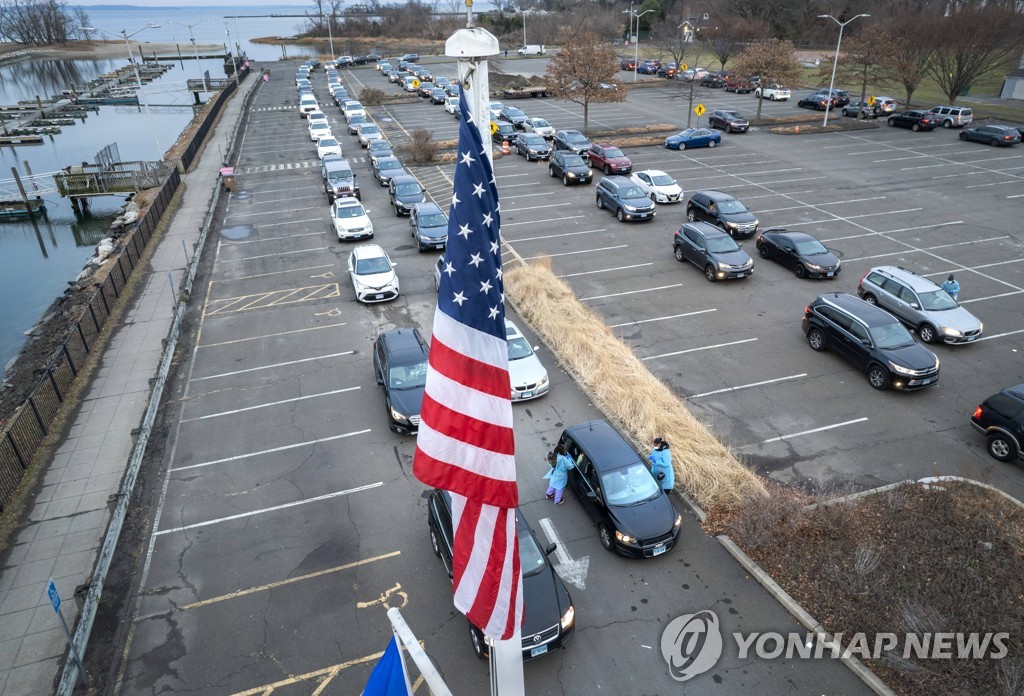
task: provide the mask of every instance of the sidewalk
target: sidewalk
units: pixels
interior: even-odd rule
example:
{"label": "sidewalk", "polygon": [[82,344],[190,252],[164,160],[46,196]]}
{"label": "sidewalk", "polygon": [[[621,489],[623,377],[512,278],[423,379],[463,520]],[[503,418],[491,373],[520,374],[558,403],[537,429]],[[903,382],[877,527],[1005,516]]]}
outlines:
{"label": "sidewalk", "polygon": [[[195,161],[193,170],[181,177],[184,188],[178,208],[170,215],[169,226],[154,251],[149,268],[136,270],[142,277],[135,297],[131,299],[122,323],[114,331],[92,381],[86,388],[67,435],[42,477],[38,494],[28,506],[23,524],[13,535],[0,575],[0,696],[34,696],[48,692],[62,669],[67,642],[45,592],[46,581],[52,576],[63,601],[61,611],[72,632],[80,612],[73,595],[76,587],[89,583],[111,514],[113,496],[118,492],[133,446],[132,431],[140,425],[160,359],[173,318],[176,289],[180,286],[187,261],[182,242],[191,254],[218,181],[221,151],[226,151],[249,89],[259,87],[255,75],[223,105],[219,122],[207,137],[204,154]],[[174,275],[174,289],[169,282],[168,273]]]}

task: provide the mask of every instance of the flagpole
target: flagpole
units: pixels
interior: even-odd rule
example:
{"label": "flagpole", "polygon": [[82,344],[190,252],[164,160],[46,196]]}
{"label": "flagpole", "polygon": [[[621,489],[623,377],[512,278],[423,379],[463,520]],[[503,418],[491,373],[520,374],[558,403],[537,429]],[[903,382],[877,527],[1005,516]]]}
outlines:
{"label": "flagpole", "polygon": [[[488,56],[499,54],[499,43],[496,37],[485,29],[473,26],[472,0],[466,0],[467,10],[467,27],[456,31],[446,42],[445,51],[447,56],[457,58],[459,79],[472,120],[476,124],[484,144],[482,155],[492,160],[489,102]],[[520,626],[516,626],[514,635],[507,640],[492,640],[490,654],[492,696],[525,696],[521,634]]]}

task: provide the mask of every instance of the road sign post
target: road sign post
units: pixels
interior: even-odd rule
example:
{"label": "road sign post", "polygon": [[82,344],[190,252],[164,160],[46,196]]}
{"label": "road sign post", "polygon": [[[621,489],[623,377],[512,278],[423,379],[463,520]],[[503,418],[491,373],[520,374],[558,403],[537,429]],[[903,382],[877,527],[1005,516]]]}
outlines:
{"label": "road sign post", "polygon": [[62,602],[54,581],[51,577],[46,587],[46,591],[52,607],[60,620],[61,625],[65,634],[71,654],[78,667],[78,675],[83,685],[88,687],[87,676],[82,660],[74,644],[69,630],[65,620],[60,610]]}
{"label": "road sign post", "polygon": [[702,103],[698,103],[693,110],[696,115],[697,115],[698,119],[697,125],[699,128],[700,122],[700,117],[703,116],[706,111],[705,107]]}

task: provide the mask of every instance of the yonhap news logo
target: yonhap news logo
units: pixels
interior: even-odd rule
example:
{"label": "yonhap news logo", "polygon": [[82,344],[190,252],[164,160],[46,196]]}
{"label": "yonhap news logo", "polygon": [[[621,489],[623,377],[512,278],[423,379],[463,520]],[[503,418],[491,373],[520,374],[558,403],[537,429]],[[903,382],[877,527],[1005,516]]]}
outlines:
{"label": "yonhap news logo", "polygon": [[[732,633],[738,659],[745,660],[752,656],[767,660],[779,658],[794,659],[848,658],[875,659],[890,655],[900,656],[904,659],[958,660],[1003,659],[1008,655],[1009,633],[964,633],[942,632],[915,634],[877,633],[827,634],[760,632],[742,633]],[[674,680],[687,681],[706,672],[716,665],[722,654],[724,641],[717,614],[709,609],[675,618],[664,628],[660,644],[662,655]]]}

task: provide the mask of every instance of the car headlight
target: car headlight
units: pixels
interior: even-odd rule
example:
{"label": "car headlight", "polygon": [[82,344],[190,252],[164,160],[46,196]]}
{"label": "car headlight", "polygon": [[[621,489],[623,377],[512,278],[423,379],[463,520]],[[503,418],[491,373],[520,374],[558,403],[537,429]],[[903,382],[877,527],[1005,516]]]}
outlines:
{"label": "car headlight", "polygon": [[627,544],[636,543],[637,539],[636,538],[622,533],[616,530],[615,534],[616,538],[621,542]]}
{"label": "car headlight", "polygon": [[623,204],[623,209],[630,212],[634,212],[638,209],[634,206],[632,206]]}
{"label": "car headlight", "polygon": [[894,371],[900,374],[910,376],[916,375],[918,371],[908,368],[904,367],[893,362],[889,361],[889,364]]}
{"label": "car headlight", "polygon": [[941,332],[949,336],[958,337],[963,335],[961,331],[957,329],[950,327],[942,327]]}
{"label": "car headlight", "polygon": [[678,513],[674,523],[673,528],[678,528],[682,523],[682,517],[681,513]]}
{"label": "car headlight", "polygon": [[567,177],[570,178],[576,178],[577,175],[575,173],[571,172],[566,172]]}
{"label": "car headlight", "polygon": [[390,413],[392,417],[395,421],[402,422],[409,422],[407,417],[403,414],[399,412],[392,407],[390,409]]}
{"label": "car headlight", "polygon": [[538,379],[537,386],[540,387],[545,386],[548,382],[548,376],[546,373],[539,381]]}
{"label": "car headlight", "polygon": [[822,266],[808,263],[804,263],[805,267],[812,270],[817,271],[822,271],[824,270]]}
{"label": "car headlight", "polygon": [[567,630],[573,624],[574,620],[574,606],[570,605],[569,609],[561,616],[560,623],[562,630]]}

